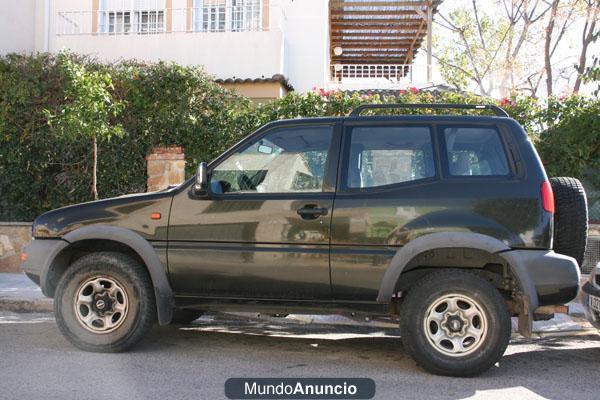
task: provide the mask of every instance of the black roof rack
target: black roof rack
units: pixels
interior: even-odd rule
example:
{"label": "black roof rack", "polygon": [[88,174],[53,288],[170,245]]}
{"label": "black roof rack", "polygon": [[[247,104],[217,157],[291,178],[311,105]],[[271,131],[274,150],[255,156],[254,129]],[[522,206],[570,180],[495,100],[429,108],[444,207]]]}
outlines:
{"label": "black roof rack", "polygon": [[431,104],[411,104],[396,103],[392,104],[367,104],[356,107],[350,114],[350,116],[359,116],[363,111],[371,109],[382,109],[405,108],[416,108],[439,109],[461,109],[484,110],[490,110],[494,112],[495,116],[504,117],[509,117],[508,113],[503,109],[494,105],[482,105],[460,104],[447,104],[443,103]]}

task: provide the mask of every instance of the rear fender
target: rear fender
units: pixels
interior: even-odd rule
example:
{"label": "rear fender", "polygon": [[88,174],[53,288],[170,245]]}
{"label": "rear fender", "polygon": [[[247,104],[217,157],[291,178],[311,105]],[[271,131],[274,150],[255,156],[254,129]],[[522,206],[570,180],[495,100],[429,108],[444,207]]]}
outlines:
{"label": "rear fender", "polygon": [[426,251],[444,248],[470,248],[485,251],[492,254],[496,254],[504,259],[508,264],[517,280],[520,290],[520,312],[519,331],[526,336],[531,336],[533,312],[538,306],[538,298],[535,286],[527,270],[526,264],[519,258],[510,253],[510,249],[507,245],[495,238],[477,233],[463,232],[441,232],[424,235],[413,240],[398,250],[392,259],[383,277],[378,294],[377,301],[381,303],[390,303],[402,274],[409,262],[418,255]]}

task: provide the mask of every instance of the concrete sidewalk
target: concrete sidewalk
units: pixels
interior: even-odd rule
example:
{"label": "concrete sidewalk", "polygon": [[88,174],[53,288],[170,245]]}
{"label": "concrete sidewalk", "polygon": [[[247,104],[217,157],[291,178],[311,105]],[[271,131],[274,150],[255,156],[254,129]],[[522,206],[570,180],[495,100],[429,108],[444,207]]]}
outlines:
{"label": "concrete sidewalk", "polygon": [[4,273],[0,273],[0,310],[4,311],[25,312],[45,312],[52,311],[53,307],[53,303],[52,299],[46,298],[42,293],[39,287],[32,282],[28,277],[23,274]]}
{"label": "concrete sidewalk", "polygon": [[[53,301],[42,294],[38,286],[23,274],[0,273],[0,311],[27,312],[51,312],[53,308]],[[595,334],[599,332],[585,319],[583,308],[579,302],[575,301],[569,304],[569,314],[556,314],[554,319],[547,321],[534,321],[534,330],[535,336],[561,335]],[[391,321],[387,323],[378,321],[358,321],[339,315],[288,315],[285,319],[292,323],[336,325],[347,325],[376,326],[384,328],[396,328],[396,323]],[[270,319],[274,317],[264,316],[253,313],[233,313],[236,315],[248,318]],[[513,331],[516,331],[516,319],[513,317]],[[276,318],[280,322],[285,318]]]}

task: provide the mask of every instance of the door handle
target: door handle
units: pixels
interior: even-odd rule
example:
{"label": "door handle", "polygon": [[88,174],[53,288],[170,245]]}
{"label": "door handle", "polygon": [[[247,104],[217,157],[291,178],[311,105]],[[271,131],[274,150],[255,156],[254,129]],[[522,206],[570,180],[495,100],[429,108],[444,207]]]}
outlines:
{"label": "door handle", "polygon": [[302,218],[306,220],[311,220],[316,219],[320,216],[324,216],[328,214],[328,209],[326,208],[319,207],[313,204],[308,204],[297,210],[297,214]]}

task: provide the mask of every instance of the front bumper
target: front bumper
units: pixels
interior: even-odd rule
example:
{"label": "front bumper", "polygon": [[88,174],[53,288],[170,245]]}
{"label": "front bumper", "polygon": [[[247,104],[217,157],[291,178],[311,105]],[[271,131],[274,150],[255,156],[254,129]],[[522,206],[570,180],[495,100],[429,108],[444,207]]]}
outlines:
{"label": "front bumper", "polygon": [[53,297],[53,289],[56,285],[56,282],[52,282],[50,273],[54,262],[60,254],[61,250],[68,246],[69,243],[61,239],[33,239],[24,247],[23,252],[26,256],[25,260],[22,264],[22,268],[25,274],[35,283],[40,286],[43,294],[49,297]]}
{"label": "front bumper", "polygon": [[600,329],[600,307],[592,308],[592,300],[596,305],[600,305],[600,280],[598,279],[600,276],[600,263],[597,265],[590,275],[590,279],[582,287],[582,304],[587,318],[595,327]]}

